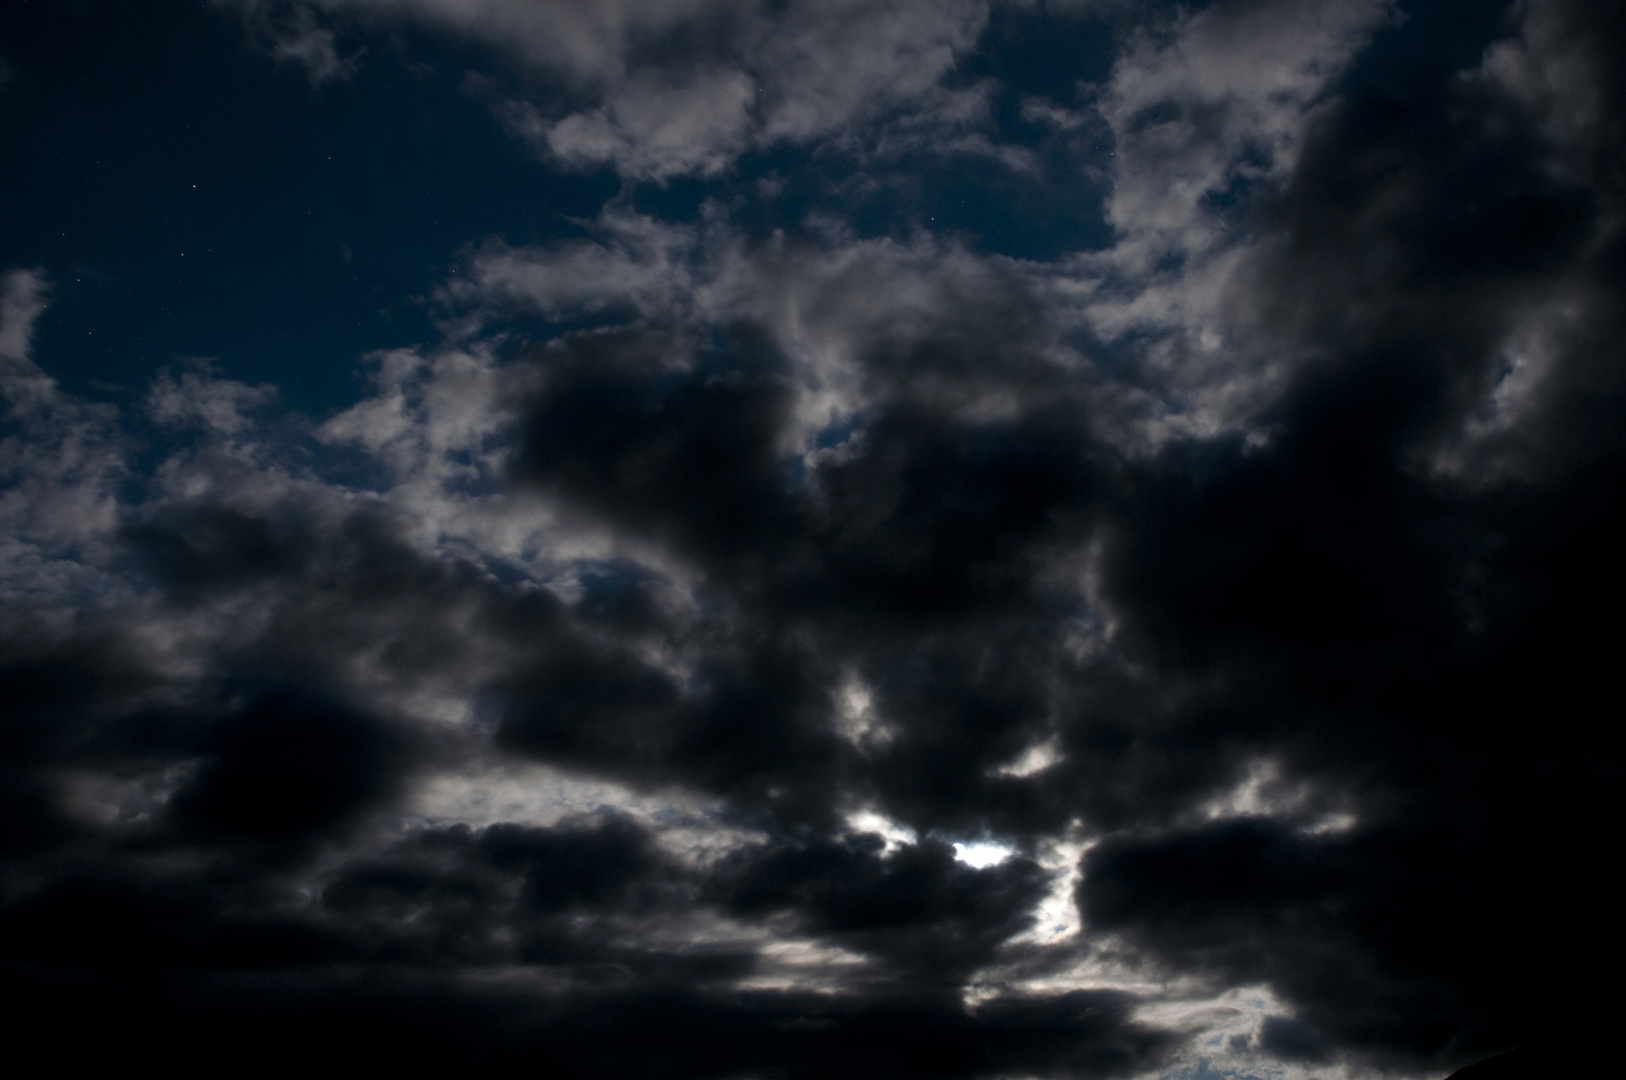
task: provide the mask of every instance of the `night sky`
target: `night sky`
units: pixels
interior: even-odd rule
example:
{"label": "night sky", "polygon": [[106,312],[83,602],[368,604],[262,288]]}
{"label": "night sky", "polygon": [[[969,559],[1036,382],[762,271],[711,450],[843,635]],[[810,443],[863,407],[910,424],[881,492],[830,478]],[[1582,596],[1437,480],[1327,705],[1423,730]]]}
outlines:
{"label": "night sky", "polygon": [[1485,1080],[1619,1061],[1622,652],[1626,589],[1626,8],[1593,0],[1215,0],[0,0],[0,985],[10,1046],[73,1068],[144,1065],[184,1075],[483,1075],[590,1080],[1433,1080],[1499,1054]]}

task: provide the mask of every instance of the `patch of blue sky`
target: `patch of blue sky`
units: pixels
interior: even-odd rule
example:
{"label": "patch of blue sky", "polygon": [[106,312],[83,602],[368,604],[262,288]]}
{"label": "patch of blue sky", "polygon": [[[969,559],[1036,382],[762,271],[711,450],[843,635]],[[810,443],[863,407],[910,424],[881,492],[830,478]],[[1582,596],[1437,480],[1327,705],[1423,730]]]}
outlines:
{"label": "patch of blue sky", "polygon": [[[40,267],[51,283],[51,305],[37,326],[36,359],[73,391],[99,396],[141,393],[154,369],[186,356],[210,356],[230,378],[276,382],[287,404],[319,416],[355,401],[366,387],[356,360],[371,350],[435,340],[430,292],[454,270],[462,247],[487,235],[524,245],[580,232],[571,220],[592,216],[620,187],[614,177],[551,171],[529,155],[464,81],[465,63],[445,38],[413,39],[406,50],[371,48],[357,77],[311,87],[304,71],[246,48],[236,19],[165,6],[103,5],[91,18],[39,17],[10,59],[22,74],[0,100],[0,119],[11,134],[0,167],[0,265]],[[149,55],[135,79],[125,58],[133,51]]]}

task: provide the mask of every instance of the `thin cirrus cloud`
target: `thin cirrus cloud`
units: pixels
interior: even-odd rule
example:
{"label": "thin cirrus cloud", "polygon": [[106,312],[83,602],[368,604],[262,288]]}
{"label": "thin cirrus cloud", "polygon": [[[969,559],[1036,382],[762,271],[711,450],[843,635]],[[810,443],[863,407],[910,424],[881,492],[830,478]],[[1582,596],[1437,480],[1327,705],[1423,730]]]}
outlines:
{"label": "thin cirrus cloud", "polygon": [[[37,348],[54,283],[43,269],[8,271],[0,298],[4,568],[0,955],[39,1032],[100,1018],[108,1060],[164,1053],[195,1064],[270,1043],[266,1058],[573,1075],[949,1077],[1431,1077],[1519,1043],[1557,1060],[1600,1043],[1608,1000],[1572,1000],[1582,957],[1618,958],[1603,869],[1619,739],[1594,721],[1612,669],[1621,525],[1620,131],[1619,19],[1585,4],[1518,4],[1483,46],[1434,64],[1403,44],[1441,24],[1394,3],[1223,3],[1165,12],[1083,5],[1118,35],[1110,76],[1068,99],[1022,96],[1019,130],[953,96],[998,103],[997,78],[954,79],[1001,10],[985,5],[492,4],[443,0],[234,3],[258,48],[308,67],[315,94],[367,70],[396,26],[484,41],[550,89],[493,98],[503,119],[556,168],[612,167],[629,188],[554,239],[473,238],[430,300],[443,336],[367,356],[365,393],[319,420],[292,414],[221,362],[179,358],[118,407],[63,390]],[[1045,261],[994,253],[948,230],[868,231],[827,211],[767,232],[719,196],[688,217],[637,206],[638,183],[711,182],[762,148],[796,143],[848,161],[855,177],[921,165],[877,150],[946,119],[957,114],[1000,168],[1039,177],[1055,144],[1103,144],[1105,244]],[[1030,18],[1081,19],[1079,6],[1019,5]]]}

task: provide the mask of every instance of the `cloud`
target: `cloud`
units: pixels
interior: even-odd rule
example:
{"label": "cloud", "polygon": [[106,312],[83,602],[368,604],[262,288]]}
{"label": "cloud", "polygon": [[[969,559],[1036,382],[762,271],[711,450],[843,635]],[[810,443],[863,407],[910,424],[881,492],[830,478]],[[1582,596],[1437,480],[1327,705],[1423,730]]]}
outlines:
{"label": "cloud", "polygon": [[694,265],[699,237],[693,228],[669,225],[619,207],[606,209],[593,224],[597,238],[540,249],[515,249],[492,243],[474,252],[467,273],[446,287],[442,299],[486,316],[492,306],[520,306],[556,320],[578,319],[607,311],[645,315],[672,315],[696,300]]}
{"label": "cloud", "polygon": [[0,296],[0,357],[6,361],[11,372],[25,369],[29,359],[34,324],[45,308],[46,283],[37,271],[12,270],[4,278],[4,292]]}
{"label": "cloud", "polygon": [[80,586],[95,592],[107,586],[94,572],[103,545],[116,522],[113,488],[123,473],[121,437],[110,409],[79,401],[67,394],[31,359],[34,325],[48,307],[49,283],[38,270],[13,270],[0,279],[0,395],[5,410],[0,418],[0,472],[6,484],[0,495],[0,518],[5,525],[3,573],[10,589],[49,595]]}
{"label": "cloud", "polygon": [[713,175],[725,169],[744,146],[749,108],[756,91],[744,72],[718,72],[692,78],[674,87],[651,80],[633,79],[604,106],[589,113],[576,113],[550,124],[531,107],[521,106],[523,119],[515,128],[538,142],[559,161],[571,166],[592,167],[611,162],[624,174],[655,178],[686,174]]}
{"label": "cloud", "polygon": [[1169,253],[1198,257],[1214,244],[1224,215],[1214,213],[1251,186],[1278,182],[1291,174],[1310,113],[1374,29],[1392,14],[1388,3],[1365,0],[1314,6],[1285,1],[1280,3],[1222,4],[1184,15],[1162,35],[1146,34],[1132,42],[1115,66],[1101,106],[1116,139],[1114,184],[1107,217],[1133,245],[1114,248],[1130,272],[1144,269]]}
{"label": "cloud", "polygon": [[1052,103],[1028,101],[1027,115],[1063,129],[1102,122],[1110,145],[1111,192],[1104,207],[1116,241],[1104,250],[1076,256],[1072,273],[1053,282],[1058,301],[1086,331],[1138,369],[1145,386],[1160,401],[1157,423],[1143,430],[1154,446],[1170,435],[1212,436],[1248,428],[1306,354],[1293,352],[1269,323],[1256,324],[1252,279],[1271,258],[1280,234],[1244,224],[1249,214],[1292,178],[1306,135],[1335,98],[1336,82],[1374,32],[1393,17],[1392,5],[1374,0],[1325,5],[1286,3],[1219,4],[1179,15],[1171,26],[1147,28],[1131,38],[1088,111],[1065,110]]}
{"label": "cloud", "polygon": [[318,8],[271,0],[212,0],[216,4],[239,8],[249,31],[260,46],[275,60],[303,65],[313,90],[332,80],[348,80],[359,68],[362,50],[353,51],[347,56],[341,56],[336,31],[319,13]]}
{"label": "cloud", "polygon": [[[1523,7],[1504,39],[1453,72],[1383,56],[1387,4],[1216,4],[1130,38],[1093,106],[1115,138],[1110,246],[1045,263],[994,257],[931,235],[867,239],[835,224],[753,237],[719,203],[676,225],[612,204],[571,243],[474,245],[435,299],[445,339],[371,355],[366,397],[320,424],[276,414],[274,394],[197,365],[160,373],[137,411],[122,415],[64,393],[31,358],[48,283],[34,270],[9,273],[0,305],[8,601],[0,629],[3,791],[0,954],[39,1017],[116,1014],[129,1045],[154,1046],[194,1025],[296,1057],[337,1031],[392,1061],[560,1062],[587,1075],[1126,1076],[1435,1074],[1519,1040],[1554,1040],[1596,1018],[1562,990],[1620,957],[1607,875],[1620,740],[1596,715],[1613,688],[1623,475],[1618,140],[1621,83],[1605,16],[1582,4]],[[897,8],[719,21],[714,39],[782,58],[765,107],[744,108],[705,37],[673,86],[697,92],[698,129],[629,110],[640,56],[710,8],[445,3],[409,11],[512,46],[599,93],[575,130],[639,176],[702,172],[754,140],[855,130],[876,93],[863,72],[899,67],[898,93],[927,99],[982,10]],[[366,18],[408,11],[383,2],[323,8]],[[1392,81],[1355,78],[1375,54]],[[569,119],[535,114],[544,139]]]}
{"label": "cloud", "polygon": [[282,14],[271,48],[276,56],[305,61],[314,82],[351,73],[354,61],[339,61],[326,19],[369,28],[405,20],[466,36],[495,48],[557,84],[558,93],[499,96],[498,111],[511,128],[553,161],[573,169],[609,166],[630,179],[659,180],[688,175],[711,176],[730,168],[739,154],[780,144],[843,139],[854,124],[869,124],[938,92],[938,83],[975,44],[989,13],[984,0],[882,5],[859,3],[777,5],[700,0],[677,3],[494,3],[487,0],[319,0],[275,7],[258,0],[219,0],[239,6],[268,27],[273,12]]}

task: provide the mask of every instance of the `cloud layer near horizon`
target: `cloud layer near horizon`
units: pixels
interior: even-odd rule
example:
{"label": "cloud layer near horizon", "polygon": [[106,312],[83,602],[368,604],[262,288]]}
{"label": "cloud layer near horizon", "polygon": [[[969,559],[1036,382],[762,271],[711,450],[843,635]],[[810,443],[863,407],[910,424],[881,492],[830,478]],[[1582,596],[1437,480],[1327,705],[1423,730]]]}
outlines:
{"label": "cloud layer near horizon", "polygon": [[[1580,2],[1519,5],[1494,44],[1456,67],[1407,59],[1405,14],[1387,3],[1271,0],[1123,20],[1110,78],[1067,102],[1029,97],[1020,107],[1048,138],[1105,141],[1109,245],[1044,261],[992,254],[950,234],[865,235],[836,219],[759,237],[722,201],[679,223],[612,201],[575,241],[474,243],[436,298],[444,339],[372,355],[363,400],[313,421],[203,362],[175,363],[124,411],[66,393],[34,359],[31,336],[53,283],[29,268],[9,271],[0,302],[5,607],[0,618],[0,955],[41,1025],[81,1012],[108,1018],[107,1053],[215,1053],[187,1029],[296,1056],[339,1035],[357,1056],[504,1068],[562,1062],[583,1077],[1433,1075],[1526,1038],[1595,1040],[1604,1004],[1577,991],[1584,969],[1619,959],[1603,876],[1621,760],[1607,709],[1623,591],[1622,132],[1621,20]],[[904,145],[1034,167],[986,118],[987,84],[948,79],[990,19],[988,4],[492,4],[461,0],[238,1],[257,42],[324,79],[367,77],[365,55],[339,45],[402,21],[500,44],[514,92],[479,89],[556,166],[612,168],[629,182],[716,177],[764,146],[816,146],[866,167]]]}

